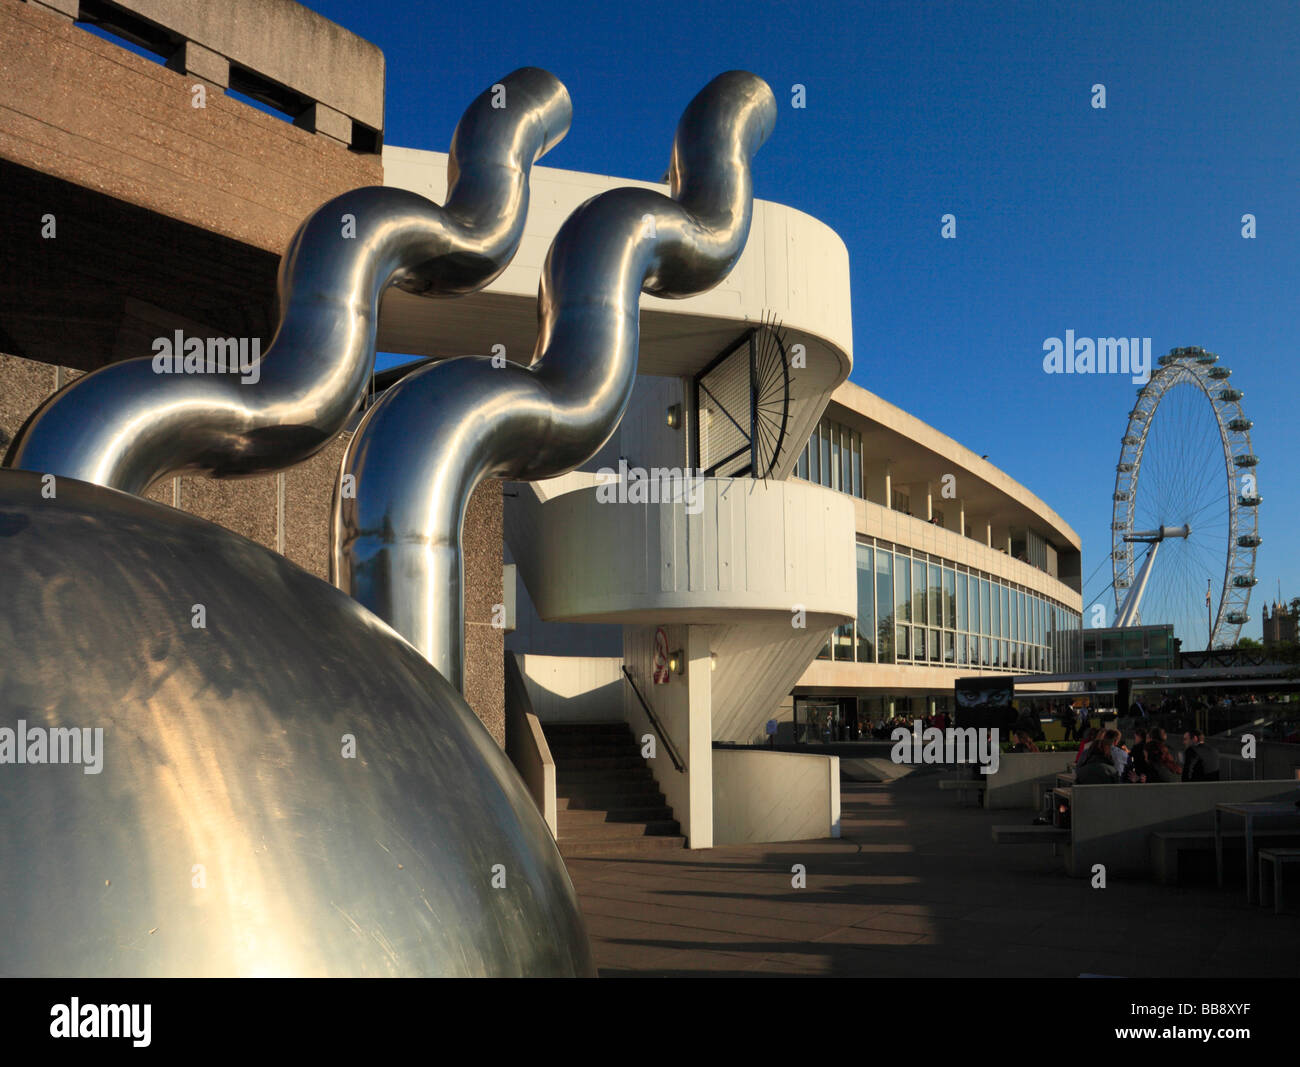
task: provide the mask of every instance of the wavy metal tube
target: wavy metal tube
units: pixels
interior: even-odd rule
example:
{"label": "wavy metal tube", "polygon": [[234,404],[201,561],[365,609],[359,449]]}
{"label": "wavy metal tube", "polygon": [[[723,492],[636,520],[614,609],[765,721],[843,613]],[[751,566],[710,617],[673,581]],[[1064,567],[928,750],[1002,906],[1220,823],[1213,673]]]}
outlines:
{"label": "wavy metal tube", "polygon": [[610,190],[584,203],[565,222],[550,248],[539,288],[539,335],[531,366],[494,366],[486,357],[463,357],[431,365],[400,381],[368,412],[346,452],[341,475],[355,477],[355,498],[334,493],[331,580],[410,640],[454,686],[463,689],[464,590],[461,533],[466,505],[475,486],[489,476],[531,481],[561,475],[586,461],[609,439],[622,417],[635,381],[639,335],[639,293],[681,298],[710,289],[727,275],[745,247],[752,215],[751,157],[767,138],[775,122],[776,102],[767,84],[750,73],[735,71],[720,75],[701,91],[683,113],[676,133],[670,173],[671,197],[635,187]]}
{"label": "wavy metal tube", "polygon": [[[480,95],[463,114],[452,140],[447,201],[442,207],[410,191],[368,186],[338,196],[314,212],[296,232],[281,263],[278,284],[282,316],[277,333],[258,368],[258,381],[246,383],[232,373],[157,374],[150,356],[110,365],[75,382],[46,401],[17,436],[5,460],[7,466],[69,477],[138,494],[177,470],[198,469],[216,476],[248,475],[281,469],[303,461],[325,446],[341,430],[364,396],[373,366],[379,302],[389,283],[420,295],[461,295],[484,288],[506,268],[517,249],[527,214],[530,166],[563,138],[571,121],[571,103],[565,86],[547,71],[523,67]],[[355,237],[345,237],[345,215],[355,217]]]}

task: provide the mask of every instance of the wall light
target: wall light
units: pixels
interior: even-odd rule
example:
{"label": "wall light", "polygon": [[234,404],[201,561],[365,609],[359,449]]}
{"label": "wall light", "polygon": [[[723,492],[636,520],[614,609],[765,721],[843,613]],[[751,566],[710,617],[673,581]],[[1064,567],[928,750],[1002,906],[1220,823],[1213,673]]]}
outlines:
{"label": "wall light", "polygon": [[669,428],[676,429],[681,428],[683,419],[683,409],[681,403],[676,403],[666,408],[666,423]]}
{"label": "wall light", "polygon": [[684,655],[683,651],[679,649],[670,653],[668,663],[670,671],[679,675],[683,673],[684,669]]}
{"label": "wall light", "polygon": [[710,653],[711,666],[711,670],[716,671],[717,665],[718,660],[716,651]]}

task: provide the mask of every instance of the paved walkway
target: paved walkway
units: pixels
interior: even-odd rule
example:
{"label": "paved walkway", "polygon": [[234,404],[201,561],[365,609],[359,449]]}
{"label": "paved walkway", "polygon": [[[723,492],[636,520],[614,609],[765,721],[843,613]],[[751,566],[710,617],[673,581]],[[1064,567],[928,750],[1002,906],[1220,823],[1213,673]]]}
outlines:
{"label": "paved walkway", "polygon": [[[1083,973],[1137,977],[1300,977],[1300,916],[1246,905],[1241,888],[1163,887],[1147,881],[1112,881],[1104,891],[1067,876],[1048,846],[995,846],[989,827],[1031,819],[1028,812],[985,812],[938,791],[934,776],[913,776],[888,785],[844,784],[842,839],[569,860],[602,976],[755,976],[779,974],[913,978],[1075,977]],[[807,887],[792,889],[791,867],[798,862],[807,868]]]}

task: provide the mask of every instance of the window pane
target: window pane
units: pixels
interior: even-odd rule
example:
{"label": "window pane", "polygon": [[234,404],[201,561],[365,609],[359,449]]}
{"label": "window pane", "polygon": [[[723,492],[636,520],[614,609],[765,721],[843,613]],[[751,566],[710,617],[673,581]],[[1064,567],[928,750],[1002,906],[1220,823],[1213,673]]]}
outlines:
{"label": "window pane", "polygon": [[941,626],[943,617],[940,579],[941,569],[937,564],[931,563],[928,567],[928,616],[926,621],[933,626]]}
{"label": "window pane", "polygon": [[946,664],[951,665],[955,663],[955,635],[950,631],[944,632],[944,652],[943,659]]}
{"label": "window pane", "polygon": [[899,626],[896,628],[897,640],[897,658],[901,660],[911,659],[909,654],[910,642],[909,638],[910,632],[910,627],[906,626]]}
{"label": "window pane", "polygon": [[1009,590],[1004,586],[1000,587],[999,598],[1001,617],[1001,626],[998,634],[1004,638],[1009,636]]}
{"label": "window pane", "polygon": [[821,428],[820,423],[814,431],[809,443],[809,480],[815,483],[820,483],[820,436]]}
{"label": "window pane", "polygon": [[956,579],[956,629],[964,632],[967,628],[967,575],[957,574]]}
{"label": "window pane", "polygon": [[853,478],[852,491],[853,495],[860,498],[864,497],[862,474],[862,446],[861,435],[855,430],[852,435],[853,451]]}
{"label": "window pane", "polygon": [[841,425],[839,429],[840,447],[840,467],[841,483],[840,487],[844,493],[852,493],[852,476],[851,431]]}
{"label": "window pane", "polygon": [[[895,590],[896,600],[895,620],[898,624],[912,621],[911,598],[911,561],[909,557],[899,554],[896,558]],[[900,645],[900,654],[902,650]]]}
{"label": "window pane", "polygon": [[[991,634],[990,589],[988,579],[979,579],[980,593],[981,633],[985,635]],[[984,647],[987,649],[987,642]],[[987,662],[987,655],[984,660]]]}
{"label": "window pane", "polygon": [[891,664],[894,660],[894,627],[893,554],[887,551],[875,550],[876,578],[876,618],[878,641],[878,662]]}
{"label": "window pane", "polygon": [[822,465],[822,471],[821,484],[831,488],[834,484],[831,459],[832,452],[830,423],[823,423],[823,429],[821,441]]}
{"label": "window pane", "polygon": [[926,611],[926,565],[922,562],[913,560],[912,569],[912,621],[923,624],[928,621]]}
{"label": "window pane", "polygon": [[853,623],[849,622],[836,627],[833,637],[834,643],[834,659],[841,662],[846,661],[850,662],[854,659],[853,648]]}
{"label": "window pane", "polygon": [[913,653],[916,660],[923,661],[926,659],[926,630],[921,627],[912,627],[912,633],[914,645]]}
{"label": "window pane", "polygon": [[967,652],[967,635],[964,633],[957,633],[958,664],[965,665],[968,663]]}
{"label": "window pane", "polygon": [[943,624],[945,628],[952,629],[956,627],[956,588],[955,573],[950,569],[945,568],[943,572]]}
{"label": "window pane", "polygon": [[929,632],[929,659],[933,662],[939,662],[941,654],[939,637],[940,631],[932,628]]}
{"label": "window pane", "polygon": [[875,588],[874,570],[872,557],[873,551],[870,546],[858,544],[856,548],[857,558],[857,637],[856,658],[858,662],[874,662],[875,629],[874,622]]}

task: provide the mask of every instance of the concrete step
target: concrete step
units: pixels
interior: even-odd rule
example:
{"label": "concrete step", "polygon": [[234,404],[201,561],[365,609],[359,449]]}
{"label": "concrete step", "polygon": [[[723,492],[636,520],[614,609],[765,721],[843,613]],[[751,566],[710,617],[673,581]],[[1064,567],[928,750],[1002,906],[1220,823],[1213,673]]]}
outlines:
{"label": "concrete step", "polygon": [[553,753],[557,776],[573,771],[594,770],[629,770],[644,769],[644,762],[638,754],[630,755],[589,757],[585,758],[564,758]]}
{"label": "concrete step", "polygon": [[562,857],[566,859],[575,858],[602,857],[649,852],[677,850],[686,848],[685,836],[675,835],[673,836],[649,836],[640,838],[608,841],[556,841]]}
{"label": "concrete step", "polygon": [[557,810],[589,811],[594,810],[605,811],[619,809],[666,806],[666,800],[661,791],[655,788],[637,791],[629,789],[570,794],[557,797]]}
{"label": "concrete step", "polygon": [[672,809],[665,805],[656,806],[635,806],[588,809],[565,808],[560,810],[560,827],[572,827],[576,834],[581,827],[611,823],[644,823],[673,820]]}
{"label": "concrete step", "polygon": [[640,749],[632,742],[587,743],[567,742],[555,743],[547,741],[552,757],[558,760],[610,757],[625,757],[640,758]]}
{"label": "concrete step", "polygon": [[653,783],[654,779],[648,767],[643,764],[639,766],[616,768],[591,768],[573,769],[563,768],[557,765],[557,793],[568,795],[574,791],[574,787],[588,786],[594,784],[607,786],[611,783],[625,783],[630,784]]}
{"label": "concrete step", "polygon": [[567,817],[572,814],[567,812],[560,815],[558,840],[607,841],[656,836],[672,836],[680,833],[680,827],[676,820],[670,819],[656,820],[645,822],[609,823],[582,823],[571,826]]}

